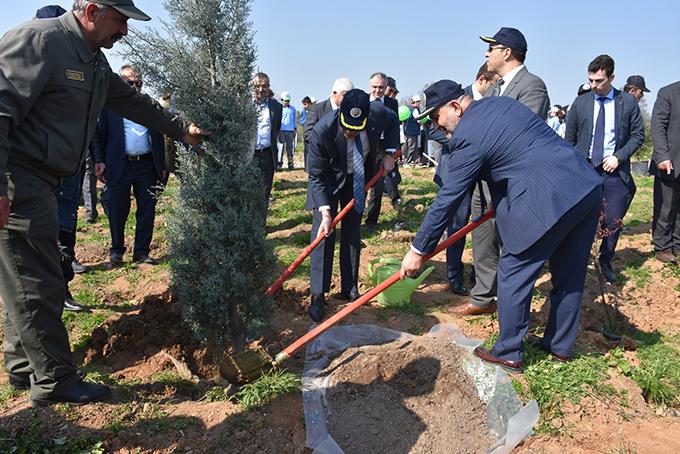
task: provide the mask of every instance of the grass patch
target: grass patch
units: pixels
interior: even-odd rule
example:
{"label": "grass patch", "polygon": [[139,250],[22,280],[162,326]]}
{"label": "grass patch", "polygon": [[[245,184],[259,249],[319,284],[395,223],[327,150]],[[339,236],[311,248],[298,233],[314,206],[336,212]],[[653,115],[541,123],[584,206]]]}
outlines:
{"label": "grass patch", "polygon": [[277,396],[298,391],[301,385],[300,377],[292,373],[281,370],[273,370],[263,374],[260,378],[253,382],[245,385],[236,393],[232,396],[232,400],[236,401],[248,409],[252,409],[267,404]]}
{"label": "grass patch", "polygon": [[680,404],[680,352],[674,348],[664,343],[658,343],[653,345],[641,347],[636,351],[640,362],[639,366],[631,370],[630,376],[640,387],[646,400],[657,405],[672,407]]}
{"label": "grass patch", "polygon": [[5,384],[0,385],[0,405],[3,405],[9,400],[19,396],[22,392],[16,388],[12,385],[8,383]]}
{"label": "grass patch", "polygon": [[78,313],[63,311],[62,319],[68,331],[71,344],[73,350],[77,350],[86,346],[91,338],[91,334],[95,328],[99,327],[105,320],[114,313],[108,310],[101,311],[93,312],[89,313],[85,312],[78,312]]}
{"label": "grass patch", "polygon": [[21,454],[38,453],[63,454],[102,454],[106,452],[103,440],[98,440],[91,436],[86,436],[75,438],[66,437],[50,438],[42,434],[41,425],[36,421],[34,421],[14,434],[0,428],[0,452]]}
{"label": "grass patch", "polygon": [[623,274],[629,279],[633,281],[634,286],[639,289],[644,288],[652,282],[652,274],[650,270],[643,266],[646,258],[642,257],[636,257],[636,258],[629,260],[623,270]]}

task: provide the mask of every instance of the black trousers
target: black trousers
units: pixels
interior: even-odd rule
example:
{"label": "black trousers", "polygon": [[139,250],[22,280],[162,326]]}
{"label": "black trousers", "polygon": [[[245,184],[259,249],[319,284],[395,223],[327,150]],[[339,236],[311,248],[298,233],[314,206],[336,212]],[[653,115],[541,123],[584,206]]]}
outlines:
{"label": "black trousers", "polygon": [[254,157],[261,172],[265,188],[266,203],[268,207],[273,184],[273,179],[275,170],[273,157],[272,156],[272,148],[270,147],[260,150],[255,150]]}
{"label": "black trousers", "polygon": [[657,252],[670,250],[680,254],[680,178],[666,177],[660,177],[656,176],[654,180],[653,240],[654,248]]}
{"label": "black trousers", "polygon": [[[340,234],[340,258],[341,292],[347,296],[353,289],[358,290],[358,284],[361,242],[360,233],[361,215],[353,209],[340,222],[341,229]],[[312,294],[320,294],[329,292],[331,282],[336,236],[336,229],[332,234],[323,241],[310,255],[310,289]],[[342,208],[353,199],[353,182],[352,175],[348,175],[344,185],[331,201],[330,205],[331,217],[335,217],[338,211],[338,204]],[[313,221],[311,233],[311,242],[316,238],[322,217],[320,212],[316,207],[313,211]]]}

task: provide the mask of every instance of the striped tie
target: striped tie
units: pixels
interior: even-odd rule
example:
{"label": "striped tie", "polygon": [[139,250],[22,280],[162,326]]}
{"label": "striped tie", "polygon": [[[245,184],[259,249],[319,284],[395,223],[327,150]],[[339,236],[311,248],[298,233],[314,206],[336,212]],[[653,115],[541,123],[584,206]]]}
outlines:
{"label": "striped tie", "polygon": [[360,214],[364,212],[366,197],[366,193],[364,189],[365,183],[363,153],[363,149],[359,135],[358,134],[354,141],[354,146],[352,155],[353,171],[353,189],[355,202],[354,209]]}

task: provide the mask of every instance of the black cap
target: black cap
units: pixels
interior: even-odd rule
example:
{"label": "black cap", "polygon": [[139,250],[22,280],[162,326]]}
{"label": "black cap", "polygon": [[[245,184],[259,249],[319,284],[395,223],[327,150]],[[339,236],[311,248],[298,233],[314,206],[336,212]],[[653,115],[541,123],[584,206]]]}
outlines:
{"label": "black cap", "polygon": [[499,44],[521,52],[527,52],[527,43],[525,37],[518,29],[506,27],[502,27],[493,37],[489,37],[479,36],[483,41],[492,44]]}
{"label": "black cap", "polygon": [[577,92],[577,96],[581,96],[583,94],[588,93],[592,91],[592,88],[589,83],[586,83],[579,85]]}
{"label": "black cap", "polygon": [[67,12],[65,9],[58,5],[50,5],[41,8],[36,11],[35,18],[39,19],[54,18],[58,17]]}
{"label": "black cap", "polygon": [[460,84],[454,81],[444,79],[436,82],[427,88],[426,88],[424,92],[426,100],[426,109],[413,117],[417,120],[420,120],[428,115],[434,110],[457,98],[467,93]]}
{"label": "black cap", "polygon": [[387,79],[386,83],[387,87],[391,87],[394,91],[398,93],[399,91],[397,88],[396,84],[396,80],[392,77],[388,76]]}
{"label": "black cap", "polygon": [[640,89],[644,92],[650,92],[650,91],[646,86],[644,77],[640,75],[633,75],[627,78],[626,84],[629,85],[636,87]]}
{"label": "black cap", "polygon": [[366,127],[367,118],[370,110],[370,99],[368,94],[360,89],[352,89],[345,94],[343,99],[339,108],[340,112],[340,121],[343,127],[353,130],[360,131]]}
{"label": "black cap", "polygon": [[115,9],[120,13],[129,18],[142,21],[148,21],[152,19],[149,16],[135,6],[133,0],[89,0],[94,3],[109,6]]}

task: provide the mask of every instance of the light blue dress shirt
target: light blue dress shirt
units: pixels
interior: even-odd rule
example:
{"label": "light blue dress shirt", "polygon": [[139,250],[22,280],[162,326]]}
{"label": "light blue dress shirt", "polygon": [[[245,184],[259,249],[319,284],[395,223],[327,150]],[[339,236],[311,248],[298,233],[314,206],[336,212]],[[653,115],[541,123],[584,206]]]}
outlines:
{"label": "light blue dress shirt", "polygon": [[306,120],[307,115],[307,111],[304,107],[300,112],[300,117],[299,121],[300,125],[304,125]]}
{"label": "light blue dress shirt", "polygon": [[282,112],[282,116],[281,131],[295,131],[296,127],[296,110],[292,105],[288,105],[283,107]]}
{"label": "light blue dress shirt", "polygon": [[[616,129],[615,114],[614,91],[613,87],[606,96],[606,100],[604,102],[605,120],[604,135],[604,148],[603,159],[613,155],[615,151],[616,143],[615,129]],[[593,94],[595,99],[594,106],[593,125],[590,144],[589,158],[592,158],[593,139],[598,115],[600,107],[600,102],[596,99],[600,96],[594,93]]]}
{"label": "light blue dress shirt", "polygon": [[125,140],[126,154],[130,156],[140,156],[151,152],[151,145],[149,132],[147,128],[125,118],[123,120]]}
{"label": "light blue dress shirt", "polygon": [[258,150],[271,147],[271,124],[270,119],[268,98],[262,103],[255,102],[258,114],[255,149]]}

